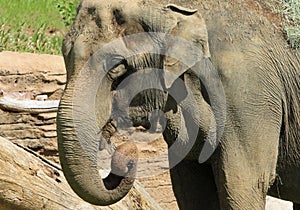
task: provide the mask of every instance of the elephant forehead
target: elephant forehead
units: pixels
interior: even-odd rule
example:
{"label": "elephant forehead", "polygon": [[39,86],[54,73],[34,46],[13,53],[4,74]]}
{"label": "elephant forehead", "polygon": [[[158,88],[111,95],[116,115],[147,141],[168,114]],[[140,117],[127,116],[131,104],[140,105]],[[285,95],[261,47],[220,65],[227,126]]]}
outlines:
{"label": "elephant forehead", "polygon": [[[113,19],[119,18],[120,12],[118,15],[115,11],[120,11],[126,18],[130,23],[130,25],[135,24],[143,24],[142,22],[150,26],[156,27],[154,26],[159,23],[160,29],[155,28],[152,30],[160,31],[164,31],[165,28],[169,28],[174,27],[173,25],[168,27],[168,23],[175,22],[170,20],[175,20],[169,9],[166,8],[158,4],[154,4],[153,2],[149,1],[145,2],[145,1],[114,0],[110,1],[104,1],[86,0],[82,1],[79,7],[79,13],[82,17],[94,14],[98,15],[104,24],[102,25],[111,24]],[[152,23],[146,23],[150,21]],[[161,17],[164,16],[164,18]]]}
{"label": "elephant forehead", "polygon": [[124,5],[129,3],[134,4],[134,2],[130,0],[111,0],[107,1],[103,0],[82,0],[80,4],[81,4],[82,7],[94,7],[98,9],[101,8],[108,8],[112,7],[116,5]]}
{"label": "elephant forehead", "polygon": [[131,9],[129,10],[133,11],[137,9],[138,7],[142,6],[142,0],[140,4],[139,1],[121,0],[108,0],[110,1],[100,0],[97,1],[93,0],[84,0],[80,3],[79,8],[79,10],[87,10],[90,12],[92,12],[94,10],[96,12],[106,13],[104,12],[110,13],[111,10],[116,8],[125,9],[125,7],[128,11],[130,7]]}

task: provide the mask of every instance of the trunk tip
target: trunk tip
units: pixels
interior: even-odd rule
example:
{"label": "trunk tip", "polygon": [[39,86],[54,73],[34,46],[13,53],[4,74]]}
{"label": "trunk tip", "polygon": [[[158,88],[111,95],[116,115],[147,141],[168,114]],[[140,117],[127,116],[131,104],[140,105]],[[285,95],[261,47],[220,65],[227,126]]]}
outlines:
{"label": "trunk tip", "polygon": [[134,178],[136,170],[138,157],[138,149],[136,145],[133,142],[127,141],[116,148],[116,150],[113,155],[112,159],[111,166],[112,173],[116,174],[116,175],[125,177],[126,176],[133,176],[130,178]]}

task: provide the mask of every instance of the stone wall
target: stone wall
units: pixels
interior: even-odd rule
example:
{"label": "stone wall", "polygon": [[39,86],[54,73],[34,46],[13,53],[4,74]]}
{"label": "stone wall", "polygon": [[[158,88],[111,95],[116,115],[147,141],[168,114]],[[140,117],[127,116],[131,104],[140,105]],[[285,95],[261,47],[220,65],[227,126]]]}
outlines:
{"label": "stone wall", "polygon": [[[0,55],[0,91],[2,91],[2,96],[9,96],[14,98],[25,95],[43,95],[47,96],[48,100],[57,100],[61,97],[66,81],[66,74],[62,56],[40,55],[25,53],[3,52]],[[58,162],[58,158],[56,134],[56,126],[55,122],[56,118],[56,111],[45,113],[15,112],[10,110],[0,109],[0,136],[7,138],[13,142],[33,150],[43,155],[56,162]]]}

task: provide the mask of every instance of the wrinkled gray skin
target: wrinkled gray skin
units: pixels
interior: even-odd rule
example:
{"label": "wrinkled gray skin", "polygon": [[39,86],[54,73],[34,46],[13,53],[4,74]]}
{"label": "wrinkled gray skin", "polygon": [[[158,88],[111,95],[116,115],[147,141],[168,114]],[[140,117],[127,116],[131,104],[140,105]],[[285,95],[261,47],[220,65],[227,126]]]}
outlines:
{"label": "wrinkled gray skin", "polygon": [[[299,56],[289,50],[279,36],[271,30],[263,31],[252,24],[250,28],[244,21],[250,18],[236,15],[229,4],[219,5],[208,12],[207,23],[208,37],[204,21],[198,12],[172,6],[167,8],[160,5],[135,1],[95,1],[87,0],[81,2],[75,22],[63,43],[63,52],[67,70],[68,82],[59,108],[57,122],[60,159],[66,178],[75,192],[86,201],[100,205],[108,205],[116,202],[126,195],[133,183],[131,176],[135,174],[137,154],[136,148],[130,143],[118,147],[112,161],[112,173],[103,181],[98,174],[96,155],[100,143],[100,148],[115,149],[107,143],[114,130],[114,123],[111,123],[114,86],[131,73],[149,67],[162,69],[175,73],[183,79],[186,86],[192,91],[182,95],[188,98],[191,93],[199,103],[179,106],[167,93],[172,91],[172,81],[165,80],[161,85],[166,91],[149,90],[138,95],[131,104],[129,110],[123,109],[121,104],[115,104],[120,113],[126,112],[135,126],[141,125],[149,129],[149,113],[156,109],[163,110],[168,120],[163,134],[165,141],[171,146],[179,134],[180,121],[190,117],[199,128],[198,137],[190,153],[178,164],[170,170],[174,192],[180,209],[264,209],[266,194],[293,201],[296,209],[296,203],[300,203],[300,101],[300,60]],[[120,43],[120,53],[110,65],[93,60],[85,65],[91,55],[105,44],[118,37],[144,31],[164,32],[182,37],[196,44],[202,51],[199,55],[201,63],[194,66],[195,72],[204,72],[203,67],[218,71],[225,91],[226,101],[226,120],[225,129],[219,146],[212,157],[203,164],[199,164],[198,158],[205,139],[209,137],[216,142],[215,136],[210,136],[209,129],[216,123],[216,129],[222,128],[220,117],[225,117],[212,108],[211,99],[207,96],[207,92],[216,93],[213,85],[207,86],[213,90],[207,90],[199,83],[203,80],[189,70],[177,73],[178,66],[171,59],[149,55],[124,59],[136,43]],[[94,87],[89,84],[89,74],[82,81],[77,78],[82,67],[88,72],[99,71],[102,76],[108,71],[99,90],[89,90]],[[79,112],[87,105],[92,104],[96,94],[97,125],[95,127],[91,112]],[[74,114],[75,113],[85,132],[80,139],[76,133]],[[218,97],[213,100],[221,110],[225,104]],[[103,60],[110,52],[99,52],[99,60]],[[184,110],[200,110],[201,114],[192,111],[191,116],[184,114]],[[233,24],[229,24],[225,21],[227,17],[235,19]],[[184,55],[192,56],[193,52],[182,49]],[[158,45],[164,40],[154,39],[152,45]],[[117,154],[123,154],[130,158],[120,158]],[[128,120],[129,119],[116,119],[117,123]],[[170,153],[170,163],[176,154]],[[97,127],[103,128],[99,137]],[[216,75],[208,75],[213,81]],[[182,142],[189,142],[189,137]],[[209,38],[209,51],[207,38]],[[76,87],[79,82],[80,88]],[[270,26],[268,22],[263,23]]]}

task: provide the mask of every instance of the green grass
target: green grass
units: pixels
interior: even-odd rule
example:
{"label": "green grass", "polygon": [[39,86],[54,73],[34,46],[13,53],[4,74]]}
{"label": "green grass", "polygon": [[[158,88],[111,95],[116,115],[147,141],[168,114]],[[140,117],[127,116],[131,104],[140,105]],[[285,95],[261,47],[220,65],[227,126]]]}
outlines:
{"label": "green grass", "polygon": [[[0,0],[0,51],[3,50],[27,52],[54,54],[60,54],[61,45],[64,33],[66,32],[68,24],[70,23],[75,13],[70,14],[70,11],[75,11],[78,0]],[[57,8],[59,4],[61,8]],[[71,5],[75,8],[70,8]]]}
{"label": "green grass", "polygon": [[47,25],[54,28],[63,29],[64,27],[59,15],[58,11],[56,7],[56,2],[52,0],[0,0],[0,5],[2,5],[0,8],[0,17],[6,19],[6,23],[9,25],[18,25],[18,23],[23,22],[30,23],[32,28],[36,28],[43,24]]}
{"label": "green grass", "polygon": [[282,25],[286,35],[286,38],[288,42],[293,49],[300,49],[300,0],[266,0],[266,5],[270,7],[273,12],[278,14],[282,16]]}
{"label": "green grass", "polygon": [[[0,0],[0,51],[4,50],[15,51],[39,53],[56,54],[61,54],[61,45],[64,33],[72,22],[75,14],[76,7],[79,1],[80,0]],[[281,14],[283,18],[283,27],[285,31],[287,40],[292,47],[296,49],[300,49],[300,0],[269,0],[265,2],[272,2],[268,5],[272,7],[274,12]]]}
{"label": "green grass", "polygon": [[284,27],[287,37],[287,39],[292,47],[295,48],[299,48],[300,46],[300,0],[290,0],[288,1],[284,0],[280,0],[280,1],[282,5],[282,13],[284,17]]}

